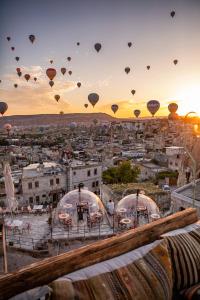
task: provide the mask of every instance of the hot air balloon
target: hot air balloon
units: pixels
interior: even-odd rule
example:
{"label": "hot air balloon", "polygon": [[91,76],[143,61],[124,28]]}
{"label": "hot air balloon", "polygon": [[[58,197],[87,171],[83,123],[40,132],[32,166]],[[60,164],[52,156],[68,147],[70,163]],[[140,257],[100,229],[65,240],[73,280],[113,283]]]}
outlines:
{"label": "hot air balloon", "polygon": [[168,105],[168,109],[170,113],[176,113],[176,112],[178,109],[178,105],[175,103],[171,103]]}
{"label": "hot air balloon", "polygon": [[71,70],[67,73],[71,76],[72,75],[72,71]]}
{"label": "hot air balloon", "polygon": [[71,61],[71,57],[67,57],[67,60],[70,61]]}
{"label": "hot air balloon", "polygon": [[117,106],[119,105],[114,104],[112,106],[111,104],[111,109],[115,115],[116,111],[117,112],[119,107]]}
{"label": "hot air balloon", "polygon": [[132,95],[134,95],[136,92],[136,90],[131,90]]}
{"label": "hot air balloon", "polygon": [[5,123],[3,127],[5,127],[3,128],[7,131],[8,137],[12,128],[11,124],[7,123],[6,124]]}
{"label": "hot air balloon", "polygon": [[0,80],[0,84],[2,81],[3,80]]}
{"label": "hot air balloon", "polygon": [[64,68],[61,68],[61,73],[64,75],[66,72],[66,68],[62,67]]}
{"label": "hot air balloon", "polygon": [[29,39],[32,44],[35,40],[35,35],[29,35]]}
{"label": "hot air balloon", "polygon": [[34,79],[35,83],[37,80],[37,78],[35,76]]}
{"label": "hot air balloon", "polygon": [[0,114],[3,115],[5,115],[3,114],[7,111],[8,107],[7,103],[3,102],[0,102]]}
{"label": "hot air balloon", "polygon": [[175,11],[171,11],[170,16],[171,14],[172,19],[175,15]]}
{"label": "hot air balloon", "polygon": [[77,42],[77,46],[81,45],[80,44],[80,42]]}
{"label": "hot air balloon", "polygon": [[137,109],[133,111],[134,114],[136,118],[138,118],[141,112],[139,109]]}
{"label": "hot air balloon", "polygon": [[20,68],[16,68],[17,73],[21,72],[21,69]]}
{"label": "hot air balloon", "polygon": [[53,80],[56,75],[56,70],[52,68],[48,68],[46,71],[46,74],[51,81]]}
{"label": "hot air balloon", "polygon": [[55,95],[54,97],[57,102],[59,101],[60,97],[60,95]]}
{"label": "hot air balloon", "polygon": [[178,114],[174,112],[175,113],[170,113],[168,116],[168,120],[174,121],[179,119],[179,115]]}
{"label": "hot air balloon", "polygon": [[78,82],[77,85],[80,89],[81,86],[81,82]]}
{"label": "hot air balloon", "polygon": [[101,47],[102,47],[100,43],[96,43],[94,46],[95,49],[98,53],[101,49]]}
{"label": "hot air balloon", "polygon": [[99,100],[99,95],[95,93],[91,93],[88,95],[88,99],[92,106],[94,107]]}
{"label": "hot air balloon", "polygon": [[128,42],[128,47],[130,48],[132,46],[132,42]]}
{"label": "hot air balloon", "polygon": [[28,82],[30,78],[30,75],[29,74],[25,74],[24,77],[26,80]]}
{"label": "hot air balloon", "polygon": [[49,83],[50,86],[52,87],[54,85],[54,81],[50,80]]}
{"label": "hot air balloon", "polygon": [[14,51],[15,49],[15,47],[11,47],[11,50]]}
{"label": "hot air balloon", "polygon": [[16,56],[18,57],[15,57],[15,60],[18,62],[20,58],[21,57]]}
{"label": "hot air balloon", "polygon": [[23,72],[17,72],[18,76],[21,77],[22,73]]}
{"label": "hot air balloon", "polygon": [[65,113],[62,111],[61,110],[59,114],[62,115]]}
{"label": "hot air balloon", "polygon": [[178,62],[178,61],[176,58],[173,62],[175,66]]}
{"label": "hot air balloon", "polygon": [[149,102],[148,100],[147,107],[148,111],[152,114],[153,117],[159,109],[160,108],[160,104],[159,101],[155,100],[150,100]]}
{"label": "hot air balloon", "polygon": [[9,37],[7,37],[7,41],[10,41],[12,39]]}
{"label": "hot air balloon", "polygon": [[127,75],[130,71],[130,69],[131,68],[127,67],[124,69],[126,73]]}
{"label": "hot air balloon", "polygon": [[146,69],[147,68],[148,71],[150,69],[150,65],[147,65]]}
{"label": "hot air balloon", "polygon": [[88,106],[87,102],[85,105],[84,103],[84,107],[87,108]]}
{"label": "hot air balloon", "polygon": [[17,88],[18,86],[18,84],[14,84],[14,87]]}

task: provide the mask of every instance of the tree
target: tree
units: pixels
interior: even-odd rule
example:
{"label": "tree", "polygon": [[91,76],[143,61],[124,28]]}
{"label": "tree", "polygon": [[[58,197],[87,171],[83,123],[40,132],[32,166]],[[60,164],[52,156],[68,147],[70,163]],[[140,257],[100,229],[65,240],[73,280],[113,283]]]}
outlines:
{"label": "tree", "polygon": [[140,172],[139,168],[137,167],[132,168],[131,163],[128,161],[124,161],[126,162],[122,162],[120,165],[116,167],[112,167],[103,172],[103,173],[102,177],[104,182],[107,184],[121,183],[125,183],[136,182],[137,180],[137,178]]}

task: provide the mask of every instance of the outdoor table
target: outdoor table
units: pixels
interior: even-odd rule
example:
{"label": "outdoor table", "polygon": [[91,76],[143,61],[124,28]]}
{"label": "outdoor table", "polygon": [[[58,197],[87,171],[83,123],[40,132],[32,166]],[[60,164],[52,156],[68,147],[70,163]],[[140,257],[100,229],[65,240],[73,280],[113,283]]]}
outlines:
{"label": "outdoor table", "polygon": [[127,218],[125,218],[121,220],[120,223],[125,224],[126,225],[131,224],[131,219]]}
{"label": "outdoor table", "polygon": [[137,210],[138,212],[142,211],[146,211],[144,210],[148,209],[144,206],[137,206]]}

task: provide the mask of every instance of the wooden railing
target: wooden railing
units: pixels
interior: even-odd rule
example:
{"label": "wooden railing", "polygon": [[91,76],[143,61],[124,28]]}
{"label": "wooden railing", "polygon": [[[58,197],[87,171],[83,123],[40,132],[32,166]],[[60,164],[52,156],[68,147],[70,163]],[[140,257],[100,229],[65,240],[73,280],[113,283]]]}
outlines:
{"label": "wooden railing", "polygon": [[190,224],[195,223],[198,219],[196,209],[192,208],[189,208],[183,211],[142,226],[135,229],[132,229],[113,237],[99,241],[72,251],[52,257],[30,265],[16,272],[7,274],[1,277],[0,278],[0,300],[6,299],[25,291],[48,283],[64,275],[77,270],[94,264],[117,256],[159,239],[161,235],[169,231],[183,227]]}

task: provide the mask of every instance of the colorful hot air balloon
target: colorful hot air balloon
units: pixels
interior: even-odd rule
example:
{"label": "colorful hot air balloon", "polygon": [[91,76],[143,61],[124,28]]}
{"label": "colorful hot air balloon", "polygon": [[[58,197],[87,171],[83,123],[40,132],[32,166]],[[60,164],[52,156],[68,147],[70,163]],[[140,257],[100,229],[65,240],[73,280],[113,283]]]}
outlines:
{"label": "colorful hot air balloon", "polygon": [[28,82],[30,78],[30,75],[29,74],[25,74],[24,77],[26,80]]}
{"label": "colorful hot air balloon", "polygon": [[132,42],[128,42],[128,47],[130,48],[132,46]]}
{"label": "colorful hot air balloon", "polygon": [[160,108],[160,104],[159,101],[155,100],[150,100],[149,102],[148,100],[147,107],[148,111],[152,114],[153,117],[159,109]]}
{"label": "colorful hot air balloon", "polygon": [[80,89],[81,86],[81,82],[78,82],[77,85]]}
{"label": "colorful hot air balloon", "polygon": [[54,85],[54,81],[50,80],[49,83],[50,86],[52,87]]}
{"label": "colorful hot air balloon", "polygon": [[168,109],[170,113],[176,113],[176,112],[178,109],[178,104],[174,103],[170,103],[168,106]]}
{"label": "colorful hot air balloon", "polygon": [[71,76],[72,75],[72,71],[71,70],[67,73]]}
{"label": "colorful hot air balloon", "polygon": [[94,46],[95,49],[98,53],[101,49],[101,47],[102,47],[100,43],[96,43]]}
{"label": "colorful hot air balloon", "polygon": [[114,114],[118,111],[119,108],[117,104],[113,104],[112,106],[111,104],[111,110],[112,110]]}
{"label": "colorful hot air balloon", "polygon": [[5,124],[3,125],[5,126],[3,126],[6,131],[7,131],[8,134],[8,136],[12,128],[11,124],[7,123]]}
{"label": "colorful hot air balloon", "polygon": [[127,67],[124,69],[126,73],[127,75],[130,71],[130,67]]}
{"label": "colorful hot air balloon", "polygon": [[15,49],[15,47],[11,47],[11,50],[14,51]]}
{"label": "colorful hot air balloon", "polygon": [[35,35],[29,35],[29,39],[32,44],[35,40]]}
{"label": "colorful hot air balloon", "polygon": [[34,79],[35,83],[37,80],[37,78],[35,76]]}
{"label": "colorful hot air balloon", "polygon": [[67,57],[67,60],[70,61],[71,61],[71,57]]}
{"label": "colorful hot air balloon", "polygon": [[54,97],[57,102],[59,101],[60,97],[60,95],[55,95]]}
{"label": "colorful hot air balloon", "polygon": [[52,68],[48,68],[46,71],[46,74],[51,81],[53,80],[56,75],[56,70]]}
{"label": "colorful hot air balloon", "polygon": [[66,68],[62,67],[61,69],[61,73],[64,75],[66,72]]}
{"label": "colorful hot air balloon", "polygon": [[17,72],[18,76],[21,77],[22,73],[23,72]]}
{"label": "colorful hot air balloon", "polygon": [[176,58],[173,62],[175,66],[176,64],[177,66],[178,61]]}
{"label": "colorful hot air balloon", "polygon": [[134,90],[131,90],[132,95],[134,95],[136,92],[136,90],[132,89]]}
{"label": "colorful hot air balloon", "polygon": [[17,88],[18,86],[18,84],[14,84],[14,87]]}
{"label": "colorful hot air balloon", "polygon": [[87,108],[88,106],[87,102],[85,105],[84,103],[84,107]]}
{"label": "colorful hot air balloon", "polygon": [[3,114],[7,111],[8,107],[7,103],[3,102],[0,102],[0,114],[3,115],[5,115]]}
{"label": "colorful hot air balloon", "polygon": [[21,72],[21,69],[20,68],[16,68],[17,73]]}
{"label": "colorful hot air balloon", "polygon": [[147,70],[150,70],[150,65],[148,65],[146,66]]}
{"label": "colorful hot air balloon", "polygon": [[10,41],[12,39],[9,37],[7,37],[7,41]]}
{"label": "colorful hot air balloon", "polygon": [[16,56],[18,57],[15,57],[15,60],[18,62],[20,58],[21,57]]}
{"label": "colorful hot air balloon", "polygon": [[175,11],[171,11],[170,16],[171,14],[172,19],[175,15]]}
{"label": "colorful hot air balloon", "polygon": [[139,109],[137,109],[133,111],[134,114],[136,118],[138,118],[141,112]]}
{"label": "colorful hot air balloon", "polygon": [[93,107],[94,107],[99,100],[99,95],[96,93],[90,93],[88,96],[88,100],[91,104]]}

